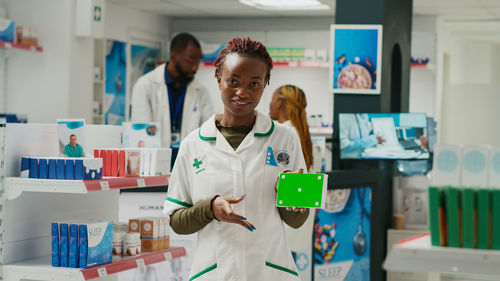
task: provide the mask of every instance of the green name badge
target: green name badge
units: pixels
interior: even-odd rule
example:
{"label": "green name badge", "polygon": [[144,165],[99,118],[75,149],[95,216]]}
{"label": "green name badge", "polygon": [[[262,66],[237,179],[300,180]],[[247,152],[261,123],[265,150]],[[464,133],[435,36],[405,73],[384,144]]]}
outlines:
{"label": "green name badge", "polygon": [[277,189],[277,197],[276,206],[281,207],[295,207],[318,208],[324,208],[326,198],[328,175],[324,174],[312,174],[290,173],[281,173],[279,177]]}

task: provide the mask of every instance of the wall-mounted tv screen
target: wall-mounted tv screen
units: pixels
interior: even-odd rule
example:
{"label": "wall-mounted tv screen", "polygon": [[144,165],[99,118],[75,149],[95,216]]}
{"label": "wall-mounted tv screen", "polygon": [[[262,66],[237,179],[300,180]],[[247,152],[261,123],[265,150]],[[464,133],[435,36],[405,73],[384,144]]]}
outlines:
{"label": "wall-mounted tv screen", "polygon": [[339,113],[339,131],[341,159],[429,159],[427,128],[427,119],[425,113]]}

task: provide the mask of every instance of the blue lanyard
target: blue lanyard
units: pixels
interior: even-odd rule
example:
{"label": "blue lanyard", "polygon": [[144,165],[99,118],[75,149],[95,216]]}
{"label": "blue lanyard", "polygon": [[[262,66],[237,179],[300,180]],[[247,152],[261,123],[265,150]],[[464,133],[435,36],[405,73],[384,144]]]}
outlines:
{"label": "blue lanyard", "polygon": [[171,123],[173,124],[174,122],[177,123],[177,119],[180,113],[183,102],[186,92],[186,85],[181,86],[184,88],[182,93],[177,102],[175,110],[173,116],[172,115],[172,109],[173,103],[172,94],[170,93],[168,85],[167,86],[167,92],[169,100],[170,107]]}

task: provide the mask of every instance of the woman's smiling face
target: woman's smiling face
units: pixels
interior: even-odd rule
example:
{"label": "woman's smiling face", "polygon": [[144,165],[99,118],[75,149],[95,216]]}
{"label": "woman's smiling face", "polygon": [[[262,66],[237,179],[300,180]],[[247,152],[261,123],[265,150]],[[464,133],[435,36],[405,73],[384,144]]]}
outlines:
{"label": "woman's smiling face", "polygon": [[224,105],[224,115],[240,123],[253,122],[254,115],[254,111],[258,104],[262,96],[267,81],[265,81],[267,72],[266,64],[262,60],[257,57],[241,55],[235,53],[227,55],[224,61],[220,77],[217,78],[221,94],[222,101]]}

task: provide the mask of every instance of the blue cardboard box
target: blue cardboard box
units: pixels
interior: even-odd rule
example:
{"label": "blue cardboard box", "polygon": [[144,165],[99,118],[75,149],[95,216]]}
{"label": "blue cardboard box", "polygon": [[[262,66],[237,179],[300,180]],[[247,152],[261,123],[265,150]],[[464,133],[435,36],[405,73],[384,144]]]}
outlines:
{"label": "blue cardboard box", "polygon": [[29,173],[29,178],[38,178],[38,169],[39,167],[38,162],[38,158],[36,158],[32,157],[31,159],[30,157],[30,161],[29,168],[30,166]]}
{"label": "blue cardboard box", "polygon": [[13,20],[5,19],[0,19],[0,41],[2,41],[14,43],[15,41],[15,23]]}
{"label": "blue cardboard box", "polygon": [[51,248],[52,266],[55,267],[59,267],[60,265],[60,261],[59,240],[59,224],[56,222],[52,222],[51,225]]}
{"label": "blue cardboard box", "polygon": [[78,244],[79,242],[78,237],[79,229],[78,224],[70,224],[69,241],[69,259],[68,264],[70,268],[78,268],[79,265],[78,260]]}
{"label": "blue cardboard box", "polygon": [[22,157],[21,160],[21,168],[20,177],[23,178],[27,178],[29,177],[30,169],[29,171],[30,165],[30,157]]}
{"label": "blue cardboard box", "polygon": [[57,165],[56,178],[64,180],[66,178],[65,175],[65,159],[57,159]]}
{"label": "blue cardboard box", "polygon": [[87,180],[90,179],[102,179],[103,159],[101,158],[84,158],[83,161],[83,179]]}
{"label": "blue cardboard box", "polygon": [[113,221],[91,221],[79,225],[80,240],[79,251],[79,262],[80,268],[85,268],[92,267],[113,262],[112,261],[113,239]]}
{"label": "blue cardboard box", "polygon": [[55,159],[49,159],[48,164],[48,171],[49,169],[48,175],[48,179],[56,179],[57,177],[57,160]]}
{"label": "blue cardboard box", "polygon": [[43,179],[47,179],[48,177],[48,159],[46,158],[40,158],[38,159],[39,167],[39,173],[38,178]]}
{"label": "blue cardboard box", "polygon": [[75,163],[74,159],[66,159],[65,162],[65,179],[68,180],[73,180],[75,179],[74,174],[75,167]]}
{"label": "blue cardboard box", "polygon": [[63,267],[68,267],[69,255],[69,231],[68,224],[66,223],[61,223],[60,226],[60,266]]}
{"label": "blue cardboard box", "polygon": [[83,160],[79,159],[75,159],[75,167],[74,171],[75,171],[74,175],[74,179],[77,180],[83,180]]}

